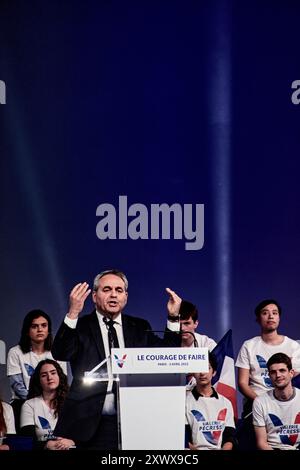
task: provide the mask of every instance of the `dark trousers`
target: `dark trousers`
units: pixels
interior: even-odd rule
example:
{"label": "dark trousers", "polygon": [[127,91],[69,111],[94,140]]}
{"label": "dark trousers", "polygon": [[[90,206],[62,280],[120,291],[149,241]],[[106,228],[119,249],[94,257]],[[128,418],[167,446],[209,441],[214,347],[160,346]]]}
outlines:
{"label": "dark trousers", "polygon": [[92,439],[82,444],[80,448],[84,450],[118,450],[118,427],[117,416],[103,415],[100,422],[99,426],[95,434]]}
{"label": "dark trousers", "polygon": [[239,445],[239,450],[244,450],[248,451],[257,450],[256,439],[253,423],[252,411],[253,401],[249,399],[244,404],[243,412],[242,414],[242,418],[239,422],[237,429],[237,437]]}

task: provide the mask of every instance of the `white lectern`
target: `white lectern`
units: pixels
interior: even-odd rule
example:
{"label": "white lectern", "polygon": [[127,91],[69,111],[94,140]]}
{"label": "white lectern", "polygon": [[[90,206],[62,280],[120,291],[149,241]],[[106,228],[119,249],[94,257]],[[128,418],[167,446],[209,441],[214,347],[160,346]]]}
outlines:
{"label": "white lectern", "polygon": [[121,449],[126,450],[180,450],[184,450],[186,377],[186,373],[208,371],[208,348],[121,348],[112,350],[111,356],[112,364],[112,370],[115,379],[119,385],[119,414],[121,429]]}

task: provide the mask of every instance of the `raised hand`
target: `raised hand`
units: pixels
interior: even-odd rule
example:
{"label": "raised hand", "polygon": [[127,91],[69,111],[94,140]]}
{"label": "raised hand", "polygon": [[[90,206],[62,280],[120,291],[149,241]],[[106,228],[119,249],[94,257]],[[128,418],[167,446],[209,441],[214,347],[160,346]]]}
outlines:
{"label": "raised hand", "polygon": [[167,304],[168,314],[171,316],[177,317],[179,315],[179,311],[182,299],[172,290],[170,288],[166,288],[166,291],[169,295],[169,299]]}
{"label": "raised hand", "polygon": [[72,319],[77,319],[79,315],[83,309],[85,301],[88,296],[91,292],[91,289],[89,289],[89,285],[85,282],[76,285],[72,290],[70,294],[69,301],[69,308],[68,317]]}

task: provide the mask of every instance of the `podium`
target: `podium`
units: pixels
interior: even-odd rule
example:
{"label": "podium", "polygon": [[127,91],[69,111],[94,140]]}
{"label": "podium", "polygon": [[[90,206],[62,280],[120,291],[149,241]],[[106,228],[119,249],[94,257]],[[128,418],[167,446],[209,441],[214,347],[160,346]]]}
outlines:
{"label": "podium", "polygon": [[186,374],[194,372],[208,372],[208,348],[119,348],[111,350],[112,372],[118,385],[118,414],[120,425],[121,450],[183,450],[185,442],[185,420]]}

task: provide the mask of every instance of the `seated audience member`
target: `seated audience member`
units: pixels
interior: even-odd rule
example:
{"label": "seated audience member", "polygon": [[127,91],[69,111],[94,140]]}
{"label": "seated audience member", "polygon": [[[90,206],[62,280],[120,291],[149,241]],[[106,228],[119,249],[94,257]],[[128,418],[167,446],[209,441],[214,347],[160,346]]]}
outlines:
{"label": "seated audience member", "polygon": [[181,339],[182,337],[181,346],[184,347],[207,347],[209,351],[213,350],[217,343],[211,338],[205,335],[197,333],[196,330],[199,324],[198,315],[198,311],[195,305],[183,299],[181,302],[179,311],[180,321]]}
{"label": "seated audience member", "polygon": [[[198,311],[195,305],[190,302],[179,298],[180,302],[179,316],[181,336],[181,347],[207,347],[210,352],[216,347],[216,342],[211,338],[205,335],[197,333],[196,330],[199,324],[198,317]],[[187,389],[191,389],[195,386],[196,382],[195,377],[191,374],[187,374]]]}
{"label": "seated audience member", "polygon": [[300,390],[293,387],[291,382],[294,375],[291,359],[285,353],[276,353],[268,359],[267,366],[270,379],[274,388],[267,392],[256,397],[253,404],[253,421],[258,449],[263,450],[294,450],[299,449],[300,441],[300,422],[299,418],[300,402]]}
{"label": "seated audience member", "polygon": [[54,436],[53,431],[56,425],[58,417],[68,390],[67,378],[59,364],[55,361],[51,359],[45,359],[38,364],[30,380],[28,398],[23,405],[21,411],[21,435],[34,437],[37,442],[36,448],[43,448],[51,450],[67,450],[75,445],[74,440]]}
{"label": "seated audience member", "polygon": [[273,387],[268,373],[267,364],[268,359],[274,354],[279,352],[283,352],[289,356],[292,360],[294,370],[299,374],[300,368],[300,346],[298,342],[278,333],[278,329],[280,321],[282,310],[277,301],[272,299],[267,299],[262,301],[256,306],[255,311],[256,320],[259,325],[261,330],[260,335],[252,338],[244,342],[239,352],[236,362],[238,369],[238,384],[240,392],[244,395],[244,406],[242,416],[244,420],[241,428],[239,440],[242,450],[251,450],[256,448],[255,436],[252,421],[252,405],[255,398],[265,392],[269,391]]}
{"label": "seated audience member", "polygon": [[[16,429],[19,430],[19,420],[21,407],[25,399],[27,398],[30,378],[39,362],[47,358],[53,359],[51,352],[52,341],[53,341],[51,329],[51,320],[49,316],[41,310],[31,310],[25,317],[23,322],[19,344],[11,348],[8,353],[7,362],[7,374],[9,378],[13,396],[12,406],[14,410]],[[65,373],[67,373],[66,363],[61,363]]]}
{"label": "seated audience member", "polygon": [[5,444],[5,443],[4,439],[6,434],[15,434],[15,429],[14,416],[12,407],[8,404],[0,400],[0,450],[9,450],[9,446]]}
{"label": "seated audience member", "polygon": [[213,376],[216,374],[217,366],[216,360],[212,353],[209,353],[209,371],[204,373],[195,373],[196,385],[192,390],[186,392],[186,433],[188,445],[191,450],[231,450],[236,446],[235,433],[234,414],[231,402],[226,398],[220,394],[218,394],[211,384]]}

